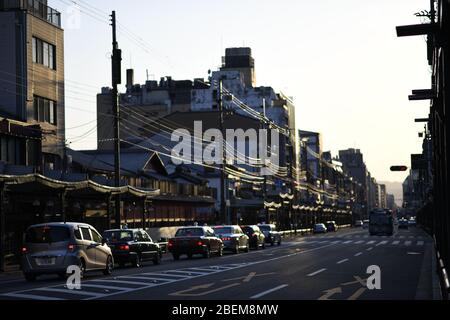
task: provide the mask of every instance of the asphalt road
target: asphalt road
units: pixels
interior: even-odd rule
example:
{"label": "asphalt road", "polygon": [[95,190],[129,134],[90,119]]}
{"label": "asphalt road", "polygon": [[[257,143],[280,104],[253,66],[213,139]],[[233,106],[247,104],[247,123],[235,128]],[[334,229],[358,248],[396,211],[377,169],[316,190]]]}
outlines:
{"label": "asphalt road", "polygon": [[[107,277],[97,274],[88,274],[83,281],[81,290],[68,290],[63,282],[52,277],[42,278],[33,283],[28,283],[21,279],[1,279],[0,284],[0,299],[27,299],[50,300],[65,299],[88,300],[102,299],[157,300],[278,300],[325,300],[329,299],[346,300],[400,300],[433,299],[432,268],[432,239],[417,227],[408,230],[399,230],[391,237],[369,236],[368,231],[361,229],[348,229],[333,233],[305,237],[283,242],[281,246],[269,247],[265,249],[236,255],[227,253],[223,257],[183,259],[174,262],[168,254],[160,266],[154,266],[150,263],[139,269],[131,268],[115,269],[113,276]],[[370,276],[367,272],[368,266],[379,266],[381,289],[368,290],[366,279]]]}

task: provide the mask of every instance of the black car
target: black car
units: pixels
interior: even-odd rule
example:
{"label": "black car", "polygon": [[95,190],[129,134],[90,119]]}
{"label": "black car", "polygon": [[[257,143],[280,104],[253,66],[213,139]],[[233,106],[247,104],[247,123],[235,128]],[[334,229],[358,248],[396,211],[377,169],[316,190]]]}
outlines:
{"label": "black car", "polygon": [[145,230],[141,229],[116,229],[112,230],[108,230],[103,233],[103,237],[105,238],[108,245],[112,251],[114,259],[122,268],[125,264],[130,263],[135,267],[140,267],[143,261],[151,261],[155,264],[160,264],[162,253],[158,244],[154,242]]}
{"label": "black car", "polygon": [[408,229],[409,227],[409,225],[408,220],[404,219],[400,219],[398,222],[398,228],[401,229]]}
{"label": "black car", "polygon": [[327,221],[325,224],[328,232],[337,232],[338,228],[338,226],[335,221]]}
{"label": "black car", "polygon": [[244,226],[241,228],[245,234],[249,237],[249,241],[250,247],[255,249],[258,250],[261,246],[264,250],[265,246],[265,236],[257,225],[251,225],[247,226]]}
{"label": "black car", "polygon": [[265,236],[265,243],[269,243],[273,246],[274,244],[281,245],[282,237],[281,238],[281,233],[277,231],[276,226],[272,224],[260,224],[258,226]]}
{"label": "black car", "polygon": [[239,226],[235,226],[229,225],[231,226],[217,226],[213,227],[215,234],[223,240],[224,250],[230,250],[236,254],[242,250],[248,252],[250,247],[249,242],[249,238],[242,230]]}

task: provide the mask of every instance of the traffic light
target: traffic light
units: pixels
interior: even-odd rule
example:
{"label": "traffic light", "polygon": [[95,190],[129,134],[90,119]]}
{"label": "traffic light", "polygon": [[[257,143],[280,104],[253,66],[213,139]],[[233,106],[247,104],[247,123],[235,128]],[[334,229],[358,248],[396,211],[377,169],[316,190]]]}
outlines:
{"label": "traffic light", "polygon": [[406,166],[393,166],[389,169],[393,172],[403,172],[408,170],[408,167]]}

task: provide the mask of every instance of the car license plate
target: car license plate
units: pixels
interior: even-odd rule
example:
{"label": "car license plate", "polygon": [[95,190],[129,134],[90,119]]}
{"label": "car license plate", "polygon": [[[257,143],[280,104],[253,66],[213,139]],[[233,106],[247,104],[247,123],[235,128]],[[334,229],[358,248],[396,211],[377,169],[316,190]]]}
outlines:
{"label": "car license plate", "polygon": [[39,266],[46,266],[55,265],[56,259],[57,258],[36,258],[36,264]]}

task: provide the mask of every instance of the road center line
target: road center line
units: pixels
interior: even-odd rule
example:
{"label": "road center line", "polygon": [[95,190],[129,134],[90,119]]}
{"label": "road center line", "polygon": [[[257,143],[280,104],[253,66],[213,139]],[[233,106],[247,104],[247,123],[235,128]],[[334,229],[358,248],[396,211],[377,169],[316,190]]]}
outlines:
{"label": "road center line", "polygon": [[362,252],[359,252],[354,255],[356,257],[362,255]]}
{"label": "road center line", "polygon": [[327,270],[328,269],[324,268],[322,269],[321,269],[312,273],[311,273],[306,276],[310,277],[314,276]]}
{"label": "road center line", "polygon": [[373,250],[373,247],[369,247],[371,248],[366,249],[366,251],[369,251]]}
{"label": "road center line", "polygon": [[275,291],[277,291],[284,288],[288,286],[287,284],[284,284],[266,291],[260,293],[249,298],[252,299],[257,299],[266,295]]}
{"label": "road center line", "polygon": [[341,264],[346,262],[350,260],[348,259],[344,259],[342,260],[337,262],[337,264]]}

